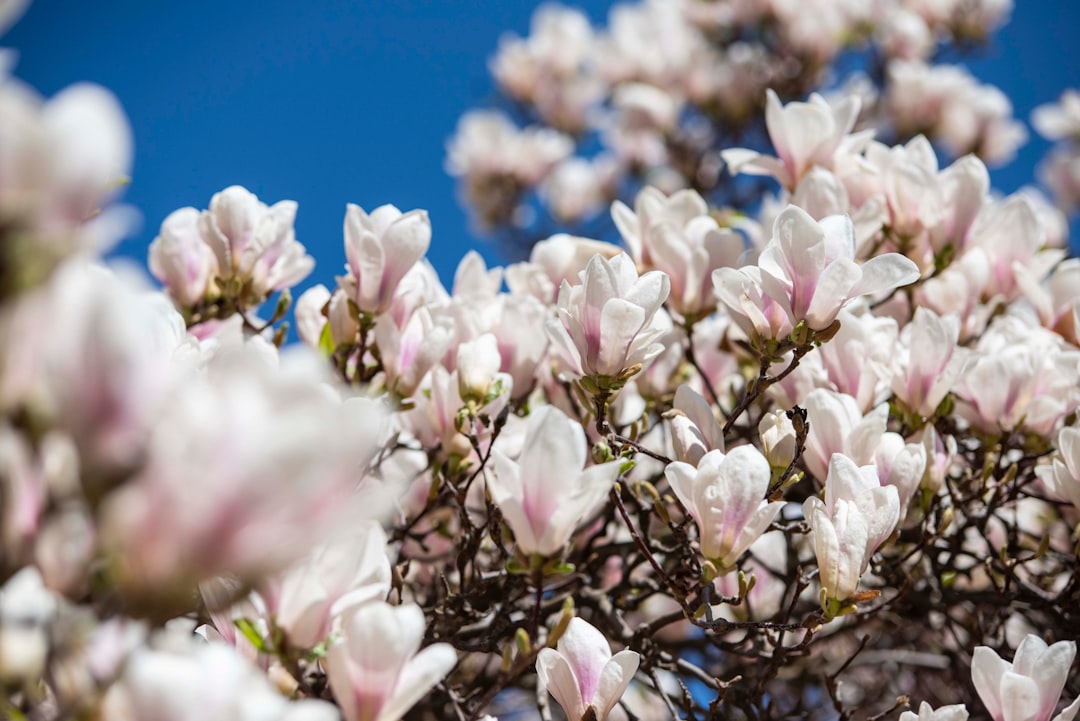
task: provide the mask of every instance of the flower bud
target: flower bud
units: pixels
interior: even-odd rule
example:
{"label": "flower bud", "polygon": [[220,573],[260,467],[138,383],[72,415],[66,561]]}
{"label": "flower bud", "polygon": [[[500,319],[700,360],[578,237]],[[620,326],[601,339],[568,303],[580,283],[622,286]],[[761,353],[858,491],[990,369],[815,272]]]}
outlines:
{"label": "flower bud", "polygon": [[764,415],[759,423],[758,429],[762,450],[771,467],[775,469],[786,469],[794,458],[797,446],[796,431],[792,421],[784,410],[775,410]]}

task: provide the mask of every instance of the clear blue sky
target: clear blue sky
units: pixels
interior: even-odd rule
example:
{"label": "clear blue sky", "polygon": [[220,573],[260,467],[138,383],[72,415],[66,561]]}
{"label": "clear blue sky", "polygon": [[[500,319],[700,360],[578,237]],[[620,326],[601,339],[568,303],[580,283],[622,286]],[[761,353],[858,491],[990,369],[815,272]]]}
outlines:
{"label": "clear blue sky", "polygon": [[[120,247],[122,253],[141,260],[162,219],[173,209],[188,205],[204,208],[213,193],[231,184],[243,184],[269,203],[288,198],[299,201],[297,235],[319,262],[311,280],[331,285],[344,264],[341,225],[347,201],[370,208],[390,201],[402,209],[428,208],[435,228],[430,257],[447,282],[464,250],[480,245],[455,197],[454,182],[443,171],[444,145],[462,112],[488,98],[493,89],[485,66],[502,32],[526,33],[535,2],[520,0],[396,0],[392,1],[190,0],[183,2],[38,0],[0,43],[21,52],[15,73],[49,96],[74,81],[87,80],[105,84],[119,96],[133,124],[137,160],[125,201],[143,212],[143,230]],[[1056,99],[1064,87],[1080,87],[1080,48],[1075,33],[1080,24],[1079,0],[1019,0],[1011,22],[972,71],[1006,90],[1024,122],[1034,106]],[[994,174],[995,185],[1008,192],[1027,182],[1046,145],[1034,135],[1014,165]],[[602,21],[610,3],[591,0],[575,4]]]}

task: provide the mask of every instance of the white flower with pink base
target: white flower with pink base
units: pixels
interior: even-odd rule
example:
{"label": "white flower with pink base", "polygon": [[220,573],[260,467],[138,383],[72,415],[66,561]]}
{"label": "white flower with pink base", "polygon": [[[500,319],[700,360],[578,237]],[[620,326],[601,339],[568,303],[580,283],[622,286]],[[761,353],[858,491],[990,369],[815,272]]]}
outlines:
{"label": "white flower with pink base", "polygon": [[541,683],[562,707],[569,721],[605,721],[625,691],[637,670],[640,660],[639,653],[626,649],[612,656],[607,639],[597,629],[581,618],[573,618],[560,638],[556,649],[544,648],[537,656],[536,668]]}

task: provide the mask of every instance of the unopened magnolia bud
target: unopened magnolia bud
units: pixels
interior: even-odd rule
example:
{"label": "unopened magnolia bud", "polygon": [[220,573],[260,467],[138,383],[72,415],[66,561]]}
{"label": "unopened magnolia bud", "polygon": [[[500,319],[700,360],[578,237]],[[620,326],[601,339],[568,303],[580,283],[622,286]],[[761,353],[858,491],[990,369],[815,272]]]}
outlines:
{"label": "unopened magnolia bud", "polygon": [[770,465],[774,468],[786,468],[794,458],[797,446],[796,437],[796,430],[791,420],[783,410],[776,410],[763,415],[758,427],[762,450]]}

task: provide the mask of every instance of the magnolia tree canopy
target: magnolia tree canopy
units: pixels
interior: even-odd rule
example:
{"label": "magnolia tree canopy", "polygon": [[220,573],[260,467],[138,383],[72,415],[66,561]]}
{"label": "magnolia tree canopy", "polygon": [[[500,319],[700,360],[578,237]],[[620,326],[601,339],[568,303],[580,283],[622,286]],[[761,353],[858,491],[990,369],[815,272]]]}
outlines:
{"label": "magnolia tree canopy", "polygon": [[[1008,17],[1007,0],[874,2],[661,1],[619,5],[602,31],[568,8],[541,8],[529,38],[506,38],[491,62],[496,81],[524,125],[491,110],[464,116],[447,160],[481,223],[528,246],[528,260],[493,269],[468,252],[447,290],[425,258],[433,233],[425,210],[349,205],[343,216],[344,267],[336,286],[289,294],[316,263],[293,233],[296,202],[264,200],[236,185],[165,218],[148,254],[153,282],[101,258],[125,227],[115,196],[133,159],[125,113],[105,88],[78,84],[47,100],[12,76],[10,55],[0,63],[0,266],[0,712],[23,721],[267,721],[793,719],[1072,721],[1080,707],[1080,687],[1072,670],[1080,627],[1080,261],[1065,257],[1067,215],[1080,199],[1080,98],[1072,91],[1034,115],[1035,129],[1058,143],[1040,172],[1055,202],[1030,189],[1005,198],[991,191],[985,163],[1006,161],[1025,134],[1003,94],[957,68],[929,62],[946,45],[968,51]],[[812,95],[846,53],[863,53],[865,75]],[[602,217],[622,244],[543,229],[580,231]],[[22,3],[0,2],[0,30],[12,22]],[[290,309],[302,344],[284,346]]]}

